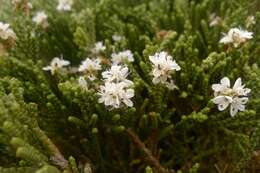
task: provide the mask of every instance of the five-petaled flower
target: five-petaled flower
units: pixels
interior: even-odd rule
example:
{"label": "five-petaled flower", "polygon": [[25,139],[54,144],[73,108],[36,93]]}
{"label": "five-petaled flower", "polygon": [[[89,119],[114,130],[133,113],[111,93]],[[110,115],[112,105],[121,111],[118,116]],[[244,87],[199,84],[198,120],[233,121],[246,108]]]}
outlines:
{"label": "five-petaled flower", "polygon": [[253,38],[253,34],[252,32],[248,32],[248,31],[237,28],[231,28],[228,33],[224,35],[219,42],[225,44],[233,44],[235,48],[236,47],[237,47],[243,43],[244,43],[248,40]]}
{"label": "five-petaled flower", "polygon": [[2,40],[6,40],[10,39],[14,40],[16,39],[16,35],[14,31],[11,29],[9,24],[0,22],[0,37]]}
{"label": "five-petaled flower", "polygon": [[102,52],[107,48],[104,46],[102,41],[98,41],[100,42],[95,43],[95,47],[92,49],[92,53],[97,54],[101,53]]}
{"label": "five-petaled flower", "polygon": [[59,5],[58,3],[57,10],[60,11],[71,11],[73,3],[73,0],[59,0]]}
{"label": "five-petaled flower", "polygon": [[40,12],[37,12],[35,16],[34,16],[32,20],[33,20],[33,23],[34,21],[37,25],[41,25],[43,28],[47,28],[48,26],[49,25],[47,20],[48,18],[47,14],[43,11],[38,11]]}
{"label": "five-petaled flower", "polygon": [[126,67],[118,65],[111,65],[113,66],[109,69],[111,70],[105,71],[102,73],[102,77],[103,77],[105,81],[112,82],[118,82],[127,80],[126,78],[128,75],[128,67]]}
{"label": "five-petaled flower", "polygon": [[175,87],[172,87],[173,81],[171,80],[171,76],[174,71],[178,71],[181,69],[179,65],[173,60],[172,56],[168,55],[168,53],[166,52],[165,52],[156,53],[156,54],[152,56],[149,56],[150,61],[153,63],[153,71],[152,69],[153,80],[152,80],[154,84],[160,84],[158,83],[164,84],[167,86],[171,86],[170,89],[172,89]]}
{"label": "five-petaled flower", "polygon": [[251,26],[251,25],[255,25],[256,24],[256,20],[254,16],[248,16],[246,20],[246,26],[247,28]]}
{"label": "five-petaled flower", "polygon": [[214,103],[218,105],[218,109],[221,111],[225,110],[230,104],[230,114],[233,118],[237,113],[239,111],[244,111],[245,109],[245,104],[247,103],[248,99],[248,94],[249,94],[251,90],[249,88],[245,88],[245,85],[242,85],[242,83],[241,78],[238,78],[235,82],[234,86],[231,89],[230,85],[230,81],[229,78],[225,77],[221,79],[220,84],[213,84],[212,87],[213,91],[214,89],[214,94],[215,98],[213,100]]}
{"label": "five-petaled flower", "polygon": [[124,37],[119,35],[116,35],[116,34],[112,36],[112,38],[115,42],[119,42],[124,39]]}
{"label": "five-petaled flower", "polygon": [[82,72],[86,74],[89,79],[90,80],[92,81],[96,79],[97,71],[101,70],[101,66],[100,64],[101,60],[99,59],[91,60],[93,59],[87,58],[81,63],[81,64],[78,69],[79,72]]}
{"label": "five-petaled flower", "polygon": [[61,70],[64,66],[66,66],[70,65],[70,62],[66,60],[62,60],[64,59],[62,58],[55,57],[51,62],[49,66],[44,67],[43,70],[47,71],[51,71],[51,74],[54,75],[57,71]]}
{"label": "five-petaled flower", "polygon": [[134,61],[133,55],[131,51],[130,50],[126,50],[118,53],[112,53],[112,56],[111,54],[113,64],[119,64],[125,61],[132,62]]}

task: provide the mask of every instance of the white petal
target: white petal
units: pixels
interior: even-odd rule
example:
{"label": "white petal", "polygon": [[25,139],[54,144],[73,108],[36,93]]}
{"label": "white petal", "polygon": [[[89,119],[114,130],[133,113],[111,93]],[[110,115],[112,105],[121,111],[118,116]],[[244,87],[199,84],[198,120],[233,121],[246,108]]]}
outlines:
{"label": "white petal", "polygon": [[134,90],[132,89],[128,89],[126,92],[126,96],[127,98],[131,98],[134,97]]}
{"label": "white petal", "polygon": [[240,111],[244,111],[245,109],[245,105],[237,105],[237,109]]}
{"label": "white petal", "polygon": [[237,114],[238,110],[238,109],[231,104],[230,110],[230,114],[232,118],[233,117]]}
{"label": "white petal", "polygon": [[114,101],[111,97],[106,97],[104,100],[106,106],[108,106],[113,105]]}
{"label": "white petal", "polygon": [[133,102],[129,99],[124,99],[123,101],[128,107],[132,107],[133,106]]}
{"label": "white petal", "polygon": [[121,71],[124,77],[126,77],[128,73],[128,69],[129,68],[125,67],[121,69]]}
{"label": "white petal", "polygon": [[218,105],[218,110],[221,111],[225,110],[229,105],[229,102],[224,102],[219,104]]}
{"label": "white petal", "polygon": [[227,36],[222,37],[219,42],[224,44],[228,44],[233,42],[232,36],[231,38],[229,35],[225,35]]}
{"label": "white petal", "polygon": [[231,104],[230,109],[230,113],[231,117],[233,117],[237,114],[238,110],[235,106],[234,108]]}
{"label": "white petal", "polygon": [[238,100],[239,104],[246,104],[248,102],[248,98],[247,97],[244,97],[236,99]]}
{"label": "white petal", "polygon": [[230,87],[230,81],[228,77],[223,77],[225,78],[222,78],[220,82],[221,82],[221,84],[225,86]]}
{"label": "white petal", "polygon": [[247,88],[246,87],[243,91],[243,95],[248,95],[251,91],[251,89]]}
{"label": "white petal", "polygon": [[218,104],[222,104],[223,102],[227,102],[226,98],[224,97],[226,96],[218,96],[213,99],[213,103]]}
{"label": "white petal", "polygon": [[234,86],[233,87],[234,91],[235,90],[239,88],[243,87],[242,84],[241,78],[238,78],[235,82]]}
{"label": "white petal", "polygon": [[213,84],[212,87],[213,90],[217,92],[221,91],[223,87],[222,86],[221,84]]}
{"label": "white petal", "polygon": [[98,99],[99,104],[100,103],[103,103],[104,102],[104,98],[102,97]]}
{"label": "white petal", "polygon": [[153,75],[156,77],[160,77],[158,76],[162,75],[162,71],[156,68],[153,70]]}
{"label": "white petal", "polygon": [[152,82],[155,84],[156,84],[160,83],[160,79],[158,78],[153,78]]}
{"label": "white petal", "polygon": [[47,67],[43,67],[43,70],[48,71],[52,69],[50,66],[45,66]]}

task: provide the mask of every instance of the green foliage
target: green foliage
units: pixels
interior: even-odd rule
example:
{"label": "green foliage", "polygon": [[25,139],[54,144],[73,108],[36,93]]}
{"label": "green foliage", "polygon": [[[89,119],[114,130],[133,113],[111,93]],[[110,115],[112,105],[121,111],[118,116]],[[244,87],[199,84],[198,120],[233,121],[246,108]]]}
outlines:
{"label": "green foliage", "polygon": [[[72,11],[62,12],[56,10],[57,1],[31,0],[33,8],[28,11],[22,8],[14,7],[10,2],[0,0],[0,20],[10,24],[17,36],[15,44],[7,47],[0,41],[0,151],[1,173],[107,173],[162,173],[166,172],[195,173],[203,172],[222,173],[245,173],[260,170],[260,76],[259,64],[260,44],[260,5],[258,0],[113,0],[75,0]],[[79,74],[75,69],[86,57],[97,58],[91,51],[97,41],[103,41],[107,49],[101,54],[102,62],[102,71],[109,68],[112,53],[130,49],[134,55],[134,63],[126,62],[130,72],[129,77],[134,83],[135,96],[133,100],[135,107],[128,108],[110,109],[98,101],[99,84],[104,84],[99,73],[95,82],[88,81],[88,89],[81,88],[78,83]],[[233,82],[240,76],[246,86],[252,90],[245,111],[231,118],[227,110],[220,112],[212,102],[213,94],[211,86],[227,75]],[[167,51],[181,65],[181,70],[171,75],[178,89],[170,90],[162,85],[156,85],[152,83],[150,56],[159,51]],[[220,37],[232,27],[241,27],[254,32],[254,38],[237,48],[227,47],[219,43]],[[53,58],[61,55],[72,63],[65,73],[52,74],[42,70]],[[32,19],[36,12],[43,10],[47,13],[49,26],[45,29],[35,24]],[[212,13],[218,15],[222,21],[218,26],[210,26]],[[256,23],[247,27],[246,20],[249,15],[255,16]],[[112,40],[113,35],[123,36],[121,41]]]}

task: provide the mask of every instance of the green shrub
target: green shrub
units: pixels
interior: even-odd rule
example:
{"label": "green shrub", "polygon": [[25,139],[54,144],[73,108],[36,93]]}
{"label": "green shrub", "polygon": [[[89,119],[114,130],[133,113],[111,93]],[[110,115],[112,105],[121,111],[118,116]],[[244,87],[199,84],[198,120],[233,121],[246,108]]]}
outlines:
{"label": "green shrub", "polygon": [[[0,173],[153,173],[194,173],[198,172],[217,173],[239,173],[256,172],[260,170],[260,68],[260,43],[260,5],[258,0],[103,0],[75,0],[71,7],[57,7],[59,1],[31,0],[29,5],[27,0],[9,1],[0,0],[0,48]],[[219,81],[228,76],[232,85],[241,78],[243,86],[236,90],[227,88],[216,91]],[[230,28],[242,29],[253,33],[253,39],[248,32],[244,39]],[[221,43],[224,36],[233,39],[230,44]],[[10,23],[9,30],[3,30],[4,23]],[[167,57],[163,65],[157,58]],[[39,11],[44,11],[39,18],[34,18]],[[110,77],[116,72],[120,72],[121,76]],[[241,111],[230,110],[231,105]],[[222,34],[230,32],[232,38]]]}

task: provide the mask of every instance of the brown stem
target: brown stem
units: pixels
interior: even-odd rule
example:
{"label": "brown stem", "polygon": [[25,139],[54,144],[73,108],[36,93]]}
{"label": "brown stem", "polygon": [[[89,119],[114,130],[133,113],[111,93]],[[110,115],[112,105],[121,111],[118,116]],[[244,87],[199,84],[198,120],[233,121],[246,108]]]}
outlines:
{"label": "brown stem", "polygon": [[53,155],[51,159],[54,163],[55,164],[59,166],[60,168],[64,169],[68,169],[68,162],[64,157],[56,146],[51,140],[39,127],[35,127],[34,130],[36,133],[39,139],[44,145],[49,152]]}
{"label": "brown stem", "polygon": [[253,169],[259,169],[260,168],[259,164],[260,166],[260,150],[257,150],[253,152],[251,158],[250,162],[248,163],[253,166],[250,166],[255,168]]}
{"label": "brown stem", "polygon": [[175,172],[170,171],[162,166],[157,159],[153,156],[151,152],[139,138],[131,129],[127,129],[126,132],[131,139],[134,144],[140,149],[144,152],[148,159],[148,160],[152,166],[153,166],[161,173],[171,173]]}
{"label": "brown stem", "polygon": [[29,13],[30,9],[28,3],[30,2],[27,0],[25,0],[23,5],[24,7],[24,9],[26,16],[29,16]]}

